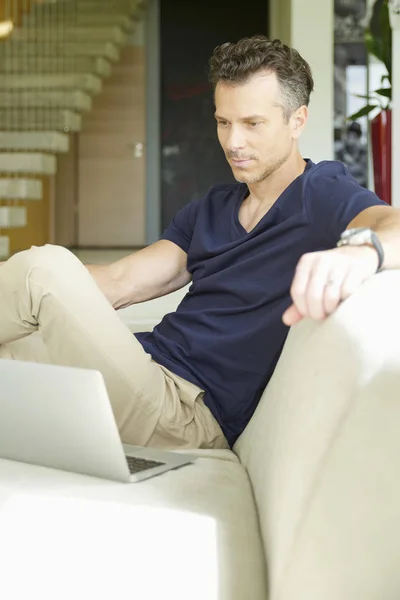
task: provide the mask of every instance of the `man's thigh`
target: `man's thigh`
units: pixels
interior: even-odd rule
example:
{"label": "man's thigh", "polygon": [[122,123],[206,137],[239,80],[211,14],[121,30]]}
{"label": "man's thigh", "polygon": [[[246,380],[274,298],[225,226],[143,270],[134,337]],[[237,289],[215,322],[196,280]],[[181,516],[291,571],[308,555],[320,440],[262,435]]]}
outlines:
{"label": "man's thigh", "polygon": [[0,357],[41,362],[97,370],[102,373],[122,440],[128,443],[146,445],[153,433],[163,408],[165,394],[169,393],[164,374],[125,325],[100,290],[87,270],[75,256],[64,248],[48,246],[34,249],[14,255],[0,270]]}
{"label": "man's thigh", "polygon": [[99,370],[103,376],[122,441],[129,444],[177,447],[218,447],[227,443],[218,425],[202,400],[203,392],[196,386],[176,376],[152,360],[100,291],[88,271],[72,253],[60,247],[45,247],[22,253],[12,258],[0,269],[0,337],[2,327],[8,331],[8,338],[16,341],[0,344],[0,357]]}

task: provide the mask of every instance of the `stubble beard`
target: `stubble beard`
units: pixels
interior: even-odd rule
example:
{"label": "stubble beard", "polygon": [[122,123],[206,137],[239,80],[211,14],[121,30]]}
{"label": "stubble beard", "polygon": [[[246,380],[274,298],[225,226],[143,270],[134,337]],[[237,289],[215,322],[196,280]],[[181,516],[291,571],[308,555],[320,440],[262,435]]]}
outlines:
{"label": "stubble beard", "polygon": [[251,176],[246,176],[245,169],[243,169],[243,176],[233,171],[233,175],[238,182],[252,185],[253,184],[259,183],[265,180],[269,177],[281,167],[288,159],[290,155],[290,152],[287,152],[286,154],[276,159],[266,167],[262,173],[257,175]]}

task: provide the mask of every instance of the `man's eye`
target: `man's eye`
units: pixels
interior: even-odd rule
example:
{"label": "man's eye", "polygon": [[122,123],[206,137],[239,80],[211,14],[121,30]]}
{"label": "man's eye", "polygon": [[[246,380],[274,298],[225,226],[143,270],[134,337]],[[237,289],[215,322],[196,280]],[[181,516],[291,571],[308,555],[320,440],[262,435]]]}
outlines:
{"label": "man's eye", "polygon": [[251,127],[255,127],[261,123],[259,122],[249,122],[249,124]]}
{"label": "man's eye", "polygon": [[218,126],[220,126],[224,127],[228,125],[228,123],[229,122],[220,120],[217,122]]}

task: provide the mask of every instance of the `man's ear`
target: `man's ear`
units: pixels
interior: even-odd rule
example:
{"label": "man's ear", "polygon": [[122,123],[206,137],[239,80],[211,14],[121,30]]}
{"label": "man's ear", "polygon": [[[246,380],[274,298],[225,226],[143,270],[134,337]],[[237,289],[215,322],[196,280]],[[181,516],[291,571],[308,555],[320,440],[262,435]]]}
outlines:
{"label": "man's ear", "polygon": [[290,118],[291,126],[293,137],[293,139],[298,139],[303,131],[305,127],[308,117],[308,109],[304,104],[292,114]]}

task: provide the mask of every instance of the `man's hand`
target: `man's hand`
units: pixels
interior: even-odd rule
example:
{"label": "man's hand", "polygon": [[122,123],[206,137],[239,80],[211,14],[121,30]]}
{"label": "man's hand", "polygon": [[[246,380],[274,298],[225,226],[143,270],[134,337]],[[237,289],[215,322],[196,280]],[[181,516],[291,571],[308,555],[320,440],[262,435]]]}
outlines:
{"label": "man's hand", "polygon": [[349,297],[364,281],[375,273],[378,265],[378,256],[374,248],[367,246],[348,246],[325,251],[309,253],[302,256],[296,269],[290,292],[293,303],[283,314],[283,322],[290,327],[306,317],[318,320],[323,320],[335,310],[341,301]]}

